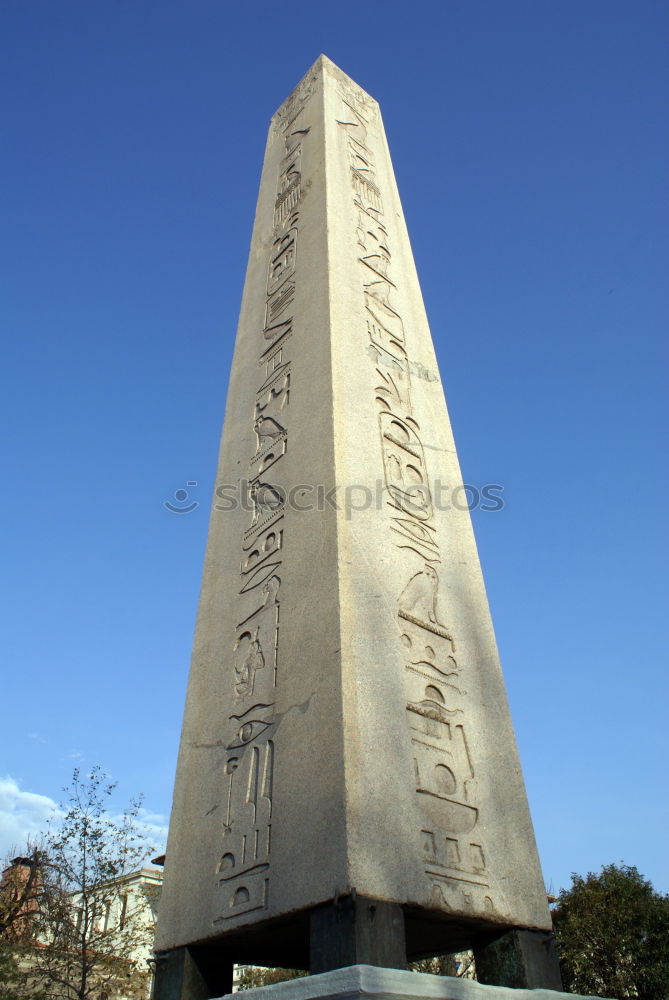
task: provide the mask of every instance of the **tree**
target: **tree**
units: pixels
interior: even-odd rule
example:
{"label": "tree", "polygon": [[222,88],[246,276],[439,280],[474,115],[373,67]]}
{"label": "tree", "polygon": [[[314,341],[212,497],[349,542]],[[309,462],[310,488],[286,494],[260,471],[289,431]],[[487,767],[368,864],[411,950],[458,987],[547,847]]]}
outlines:
{"label": "tree", "polygon": [[[456,955],[445,955],[424,959],[409,963],[409,970],[436,975],[472,978],[473,974],[473,956],[470,951]],[[301,970],[248,966],[243,969],[238,982],[238,990],[245,990],[306,976],[306,972]]]}
{"label": "tree", "polygon": [[572,873],[572,888],[561,891],[552,916],[565,989],[577,993],[636,1000],[664,1000],[669,994],[669,897],[656,892],[635,867],[611,864],[602,867],[600,874],[589,873],[585,878]]}
{"label": "tree", "polygon": [[409,963],[410,971],[442,976],[465,978],[474,978],[474,964],[473,953],[471,951],[458,953],[448,954],[422,959]]}
{"label": "tree", "polygon": [[238,981],[238,990],[247,990],[269,985],[306,976],[308,972],[300,970],[281,968],[271,968],[251,966],[246,966],[243,970]]}
{"label": "tree", "polygon": [[97,766],[85,778],[75,769],[58,826],[47,835],[41,860],[39,906],[32,919],[32,933],[38,944],[22,964],[27,992],[43,1000],[111,1000],[115,998],[146,998],[149,974],[146,962],[146,951],[152,932],[151,922],[146,920],[147,902],[127,892],[127,876],[139,867],[151,850],[137,827],[141,800],[133,801],[120,818],[114,818],[107,810],[114,786]]}
{"label": "tree", "polygon": [[44,853],[40,848],[30,845],[27,855],[13,857],[2,873],[0,884],[0,938],[5,941],[16,942],[30,935],[33,920],[39,908],[41,895],[41,871]]}
{"label": "tree", "polygon": [[32,845],[19,857],[16,851],[11,851],[0,880],[0,996],[5,1000],[18,1000],[24,996],[21,960],[25,952],[29,950],[34,939],[34,927],[41,901],[41,868],[43,853],[37,846]]}
{"label": "tree", "polygon": [[6,941],[0,938],[0,996],[5,1000],[18,1000],[23,997],[22,986],[22,978],[16,954],[14,948],[8,945]]}

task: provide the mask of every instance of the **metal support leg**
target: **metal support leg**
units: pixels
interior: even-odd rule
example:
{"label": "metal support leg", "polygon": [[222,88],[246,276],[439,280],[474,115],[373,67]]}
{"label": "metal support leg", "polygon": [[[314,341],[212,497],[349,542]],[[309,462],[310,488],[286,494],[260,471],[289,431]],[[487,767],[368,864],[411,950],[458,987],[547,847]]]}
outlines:
{"label": "metal support leg", "polygon": [[314,909],[310,916],[310,973],[314,974],[358,964],[366,964],[390,968],[406,968],[407,961],[403,911],[399,905],[356,896],[354,893]]}
{"label": "metal support leg", "polygon": [[214,949],[201,949],[194,947],[183,947],[156,955],[155,975],[153,993],[153,1000],[210,1000],[232,992],[232,982],[233,962]]}
{"label": "metal support leg", "polygon": [[477,980],[482,983],[506,987],[519,988],[562,990],[562,982],[553,935],[549,932],[533,930],[515,929],[474,947]]}

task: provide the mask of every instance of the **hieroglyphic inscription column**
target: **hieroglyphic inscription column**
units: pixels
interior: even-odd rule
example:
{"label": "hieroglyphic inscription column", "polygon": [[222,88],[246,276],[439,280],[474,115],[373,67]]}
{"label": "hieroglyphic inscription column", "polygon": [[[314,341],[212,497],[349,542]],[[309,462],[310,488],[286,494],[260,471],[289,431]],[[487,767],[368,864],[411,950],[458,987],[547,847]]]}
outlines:
{"label": "hieroglyphic inscription column", "polygon": [[[427,444],[436,453],[429,464],[412,396],[420,394],[421,381],[438,382],[435,369],[414,361],[418,330],[406,329],[400,310],[406,277],[393,260],[402,235],[390,208],[394,192],[387,179],[383,190],[380,160],[385,159],[376,110],[344,82],[339,82],[339,95],[340,154],[350,167],[351,235],[359,268],[359,282],[365,322],[360,362],[370,373],[369,391],[378,407],[378,436],[383,465],[383,491],[379,522],[386,531],[386,547],[396,550],[396,568],[403,567],[402,587],[397,599],[396,638],[405,661],[401,685],[407,689],[406,722],[411,739],[417,811],[420,822],[420,846],[434,904],[447,909],[467,909],[494,912],[476,782],[476,772],[471,751],[467,678],[452,630],[441,621],[440,570],[447,557],[448,540],[440,531],[430,486],[431,473],[444,474],[444,464],[432,439]],[[457,487],[450,469],[447,484]],[[377,123],[377,143],[372,124]]]}
{"label": "hieroglyphic inscription column", "polygon": [[[408,953],[457,947],[514,927],[546,932],[550,921],[469,513],[448,500],[463,484],[378,106],[331,62],[322,56],[271,121],[230,383],[174,798],[157,940],[161,953],[191,945],[222,947],[240,961],[288,965],[308,964],[309,916],[345,898],[404,908]],[[277,949],[277,928],[291,928]]]}

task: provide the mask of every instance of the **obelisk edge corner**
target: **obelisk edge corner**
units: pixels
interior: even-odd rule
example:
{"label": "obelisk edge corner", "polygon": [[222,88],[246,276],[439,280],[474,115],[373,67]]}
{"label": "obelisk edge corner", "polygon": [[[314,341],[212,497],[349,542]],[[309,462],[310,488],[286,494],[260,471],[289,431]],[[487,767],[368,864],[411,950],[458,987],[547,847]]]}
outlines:
{"label": "obelisk edge corner", "polygon": [[325,55],[321,55],[317,61],[321,67],[321,71],[325,70],[330,75],[337,80],[345,92],[370,113],[380,114],[379,104],[377,100],[365,90],[336,64]]}
{"label": "obelisk edge corner", "polygon": [[290,94],[273,115],[270,124],[270,137],[282,131],[291,117],[296,115],[301,107],[314,92],[318,80],[327,74],[336,80],[343,92],[343,96],[346,96],[368,114],[381,116],[378,102],[341,69],[326,54],[320,54]]}

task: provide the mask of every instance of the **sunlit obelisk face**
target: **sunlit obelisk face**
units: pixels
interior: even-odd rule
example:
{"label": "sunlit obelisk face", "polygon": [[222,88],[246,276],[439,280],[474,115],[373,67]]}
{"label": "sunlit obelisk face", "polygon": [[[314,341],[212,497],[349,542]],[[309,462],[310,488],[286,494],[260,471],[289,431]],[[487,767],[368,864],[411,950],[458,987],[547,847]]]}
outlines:
{"label": "sunlit obelisk face", "polygon": [[157,942],[159,950],[228,935],[316,906],[355,888],[358,895],[404,904],[413,915],[491,927],[550,928],[550,919],[468,510],[449,501],[462,482],[435,357],[377,103],[322,56],[271,120],[228,396],[176,783]]}

